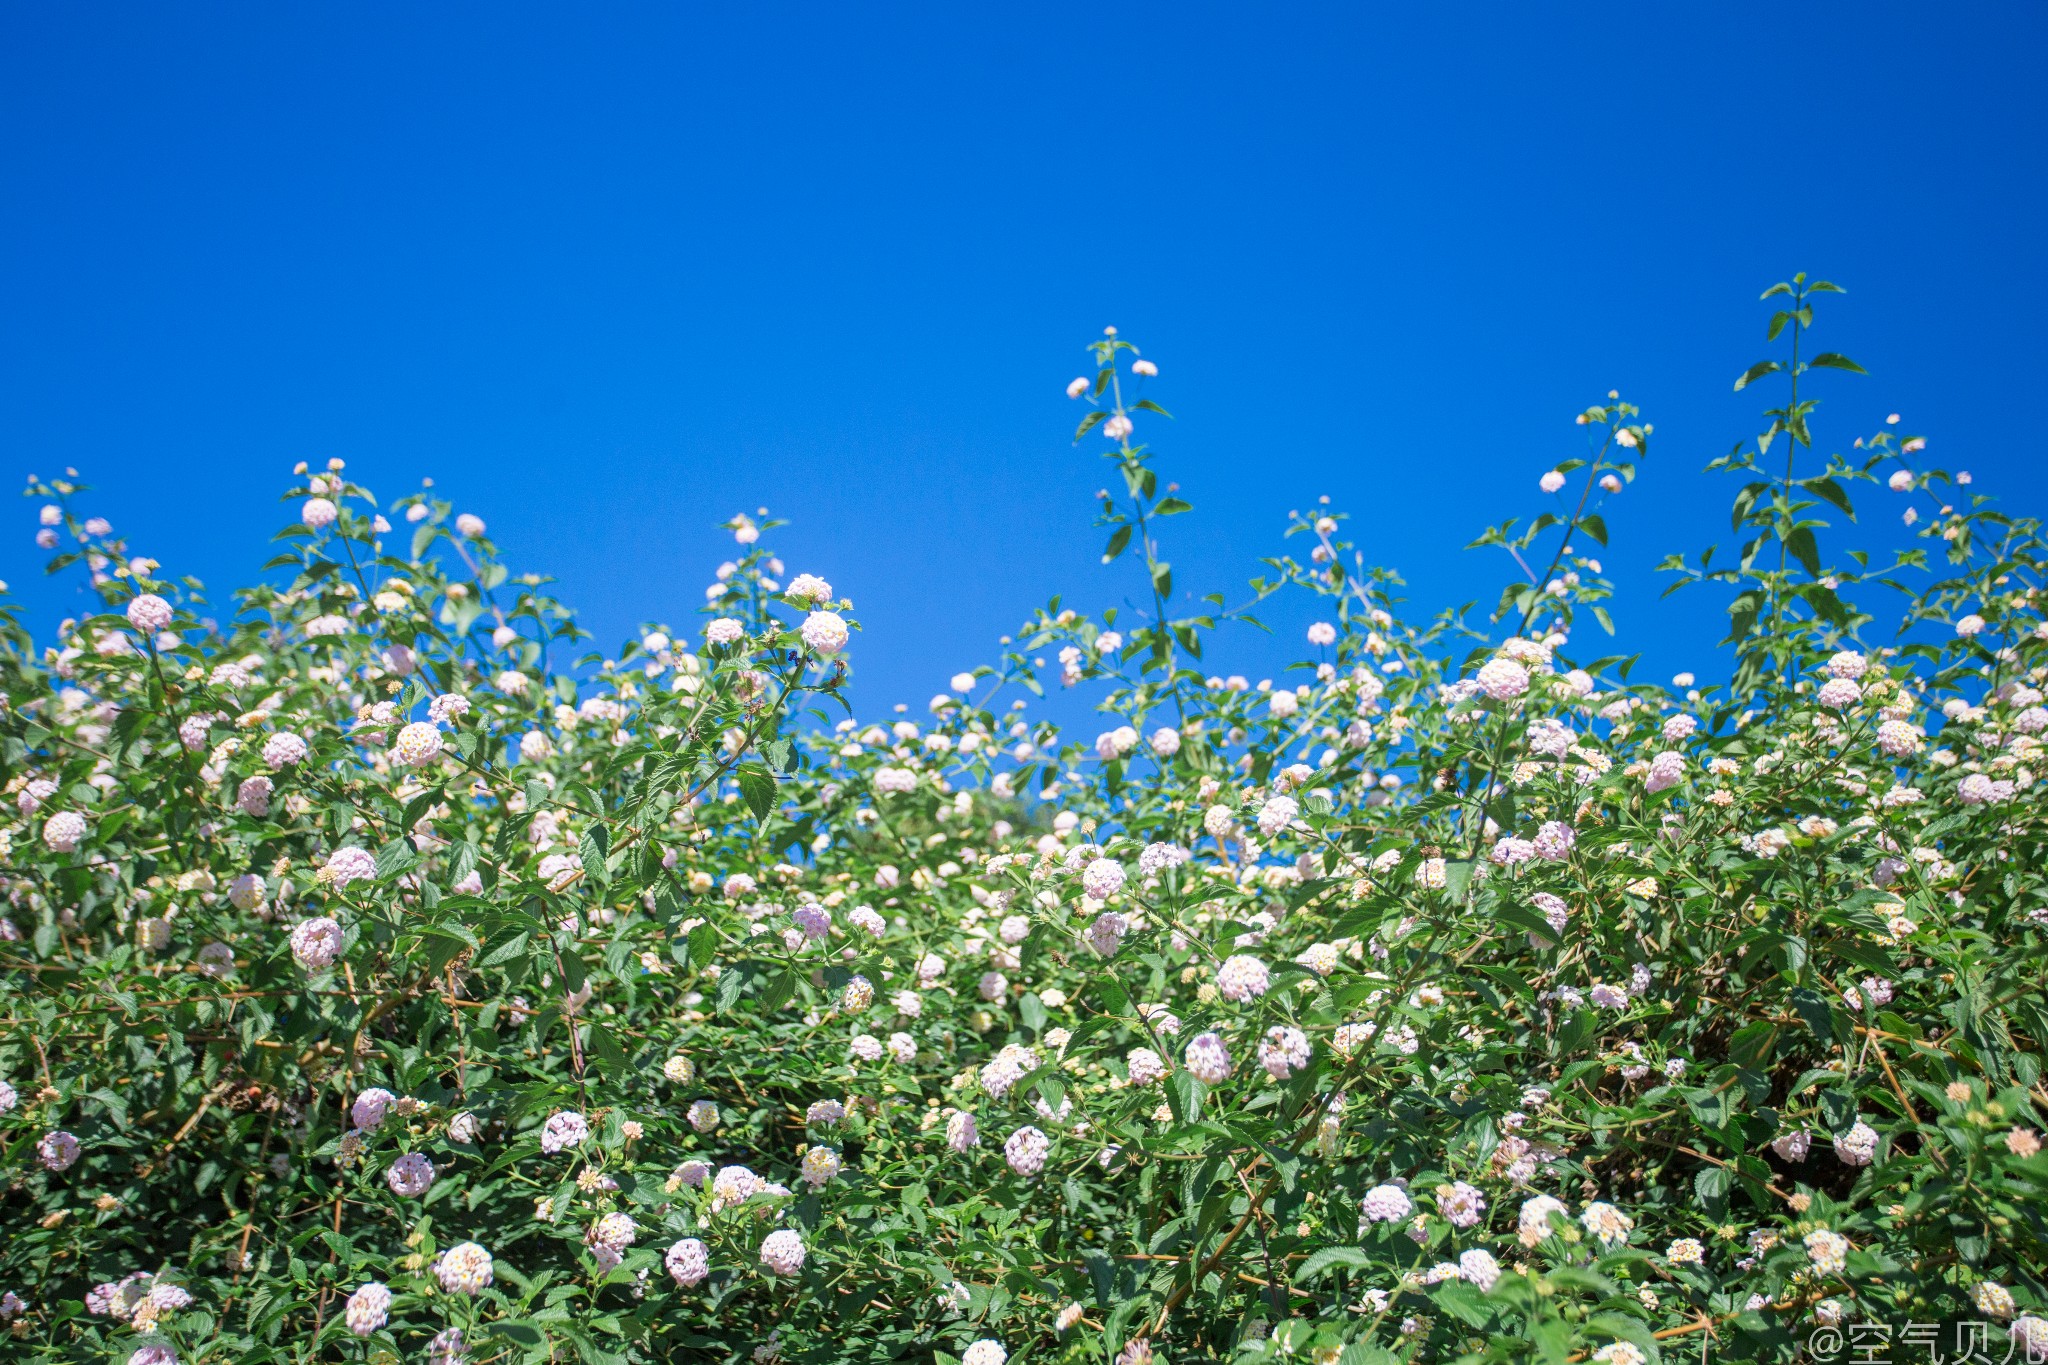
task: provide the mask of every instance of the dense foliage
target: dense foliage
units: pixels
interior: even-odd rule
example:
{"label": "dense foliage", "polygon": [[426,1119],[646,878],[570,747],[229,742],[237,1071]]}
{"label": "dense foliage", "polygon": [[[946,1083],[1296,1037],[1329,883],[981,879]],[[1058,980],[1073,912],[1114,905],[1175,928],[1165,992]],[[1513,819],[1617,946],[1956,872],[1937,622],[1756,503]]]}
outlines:
{"label": "dense foliage", "polygon": [[[2047,1340],[2041,1127],[2048,834],[2035,793],[2048,662],[2039,524],[2002,515],[1890,428],[1822,460],[1810,429],[1816,371],[1857,372],[1841,354],[1800,355],[1824,282],[1777,286],[1771,360],[1738,383],[1783,386],[1764,433],[1734,448],[1736,555],[1671,561],[1680,604],[1731,598],[1727,683],[1648,685],[1596,647],[1612,629],[1597,551],[1652,430],[1616,395],[1576,415],[1586,453],[1542,475],[1557,510],[1482,535],[1525,572],[1493,611],[1404,621],[1394,574],[1366,566],[1336,508],[1299,515],[1242,609],[1177,588],[1160,537],[1183,503],[1135,438],[1166,415],[1139,391],[1158,370],[1112,332],[1070,392],[1117,474],[1101,505],[1108,560],[1141,564],[1148,607],[1091,616],[1052,604],[913,721],[857,722],[846,703],[851,607],[819,577],[788,574],[747,517],[696,621],[578,660],[574,618],[429,487],[383,507],[335,462],[303,479],[268,579],[219,611],[96,519],[75,482],[31,481],[54,571],[88,574],[102,606],[39,655],[9,615],[4,668],[0,1086],[0,1304],[17,1358],[134,1361],[785,1361],[1530,1360],[1789,1360],[1819,1328],[1980,1318],[1994,1355]],[[1211,631],[1280,594],[1317,604],[1300,662],[1272,683],[1208,675]],[[1818,533],[1882,479],[1915,529],[1888,553],[1824,545]],[[1073,744],[1033,711],[1045,685],[1099,698],[1103,733]]]}

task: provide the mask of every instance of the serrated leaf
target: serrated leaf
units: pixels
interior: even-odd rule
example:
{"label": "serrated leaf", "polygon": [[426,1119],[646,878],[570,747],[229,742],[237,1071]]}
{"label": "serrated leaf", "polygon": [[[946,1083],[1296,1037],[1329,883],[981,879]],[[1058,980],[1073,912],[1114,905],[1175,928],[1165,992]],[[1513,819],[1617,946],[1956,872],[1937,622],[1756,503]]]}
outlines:
{"label": "serrated leaf", "polygon": [[478,960],[477,967],[482,968],[499,966],[518,958],[526,953],[529,942],[528,934],[521,932],[498,946]]}
{"label": "serrated leaf", "polygon": [[378,880],[384,880],[404,872],[418,861],[418,852],[408,840],[396,839],[381,848],[376,858],[376,876]]}
{"label": "serrated leaf", "polygon": [[606,864],[610,843],[609,831],[602,823],[594,821],[585,828],[579,839],[579,851],[585,875],[601,887],[609,881],[609,871]]}
{"label": "serrated leaf", "polygon": [[1686,1093],[1685,1099],[1695,1119],[1704,1126],[1718,1129],[1725,1126],[1735,1111],[1735,1092],[1731,1089],[1717,1090],[1709,1088],[1700,1088]]}
{"label": "serrated leaf", "polygon": [[627,1054],[612,1031],[600,1022],[593,1021],[588,1028],[587,1044],[591,1055],[616,1074],[624,1074],[630,1062]]}

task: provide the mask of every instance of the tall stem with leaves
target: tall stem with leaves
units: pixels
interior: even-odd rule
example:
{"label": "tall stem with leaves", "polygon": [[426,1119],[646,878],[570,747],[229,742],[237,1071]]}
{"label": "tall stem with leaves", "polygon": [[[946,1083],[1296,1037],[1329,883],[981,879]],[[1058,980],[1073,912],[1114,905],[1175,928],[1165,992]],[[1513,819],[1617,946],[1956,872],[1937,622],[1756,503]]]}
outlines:
{"label": "tall stem with leaves", "polygon": [[[1733,569],[1713,570],[1711,548],[1702,554],[1696,572],[1675,556],[1663,566],[1687,575],[1672,590],[1688,581],[1720,581],[1743,586],[1728,608],[1732,625],[1722,643],[1737,646],[1738,660],[1730,692],[1735,701],[1753,697],[1770,674],[1785,674],[1801,651],[1786,636],[1791,623],[1820,621],[1841,630],[1850,626],[1849,615],[1823,568],[1814,531],[1828,524],[1812,514],[1825,501],[1854,516],[1840,477],[1857,472],[1833,458],[1825,471],[1799,477],[1798,451],[1812,446],[1811,417],[1818,400],[1800,395],[1800,378],[1817,367],[1864,373],[1863,367],[1839,352],[1824,351],[1802,360],[1802,339],[1814,320],[1813,296],[1846,292],[1827,280],[1809,281],[1803,271],[1763,292],[1762,300],[1785,297],[1790,303],[1772,314],[1766,340],[1774,342],[1791,329],[1787,359],[1763,359],[1747,369],[1733,384],[1736,392],[1771,374],[1784,373],[1789,381],[1786,403],[1764,412],[1770,422],[1751,447],[1743,442],[1709,465],[1763,475],[1746,484],[1735,499],[1730,522],[1738,534],[1748,532]],[[1761,464],[1781,435],[1787,442],[1782,476],[1772,479]],[[1757,569],[1758,554],[1773,540],[1779,548],[1774,569]],[[1804,602],[1808,616],[1795,616],[1796,604]],[[1806,576],[1798,579],[1790,561]]]}
{"label": "tall stem with leaves", "polygon": [[1128,351],[1133,377],[1140,379],[1156,371],[1131,343],[1119,339],[1111,328],[1103,340],[1090,345],[1099,369],[1088,390],[1096,404],[1077,427],[1076,442],[1098,427],[1116,444],[1106,457],[1115,460],[1127,500],[1120,501],[1104,490],[1100,523],[1112,529],[1102,557],[1105,564],[1115,561],[1136,541],[1144,561],[1152,608],[1149,623],[1130,634],[1129,651],[1144,658],[1143,671],[1160,673],[1169,684],[1176,670],[1178,646],[1196,652],[1194,622],[1176,622],[1168,616],[1173,590],[1172,564],[1161,557],[1154,521],[1191,510],[1191,504],[1175,495],[1176,486],[1169,485],[1163,497],[1145,445],[1132,443],[1133,413],[1147,413],[1170,419],[1171,415],[1148,398],[1126,401],[1121,356]]}

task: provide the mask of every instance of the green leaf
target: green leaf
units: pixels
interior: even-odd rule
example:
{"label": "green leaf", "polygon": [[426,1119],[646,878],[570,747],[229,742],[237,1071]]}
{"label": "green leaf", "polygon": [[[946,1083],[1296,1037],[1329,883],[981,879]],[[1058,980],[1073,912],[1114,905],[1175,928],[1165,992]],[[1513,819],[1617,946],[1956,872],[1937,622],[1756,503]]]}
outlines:
{"label": "green leaf", "polygon": [[1596,514],[1586,514],[1578,519],[1578,527],[1603,547],[1608,545],[1608,533],[1603,518]]}
{"label": "green leaf", "polygon": [[776,974],[761,993],[761,1006],[764,1012],[772,1012],[781,1008],[793,996],[796,985],[796,977],[794,972],[786,970]]}
{"label": "green leaf", "polygon": [[693,926],[687,938],[690,965],[700,970],[711,963],[715,955],[718,943],[718,933],[709,923]]}
{"label": "green leaf", "polygon": [[1778,1026],[1766,1021],[1758,1021],[1738,1030],[1731,1038],[1729,1044],[1729,1059],[1741,1067],[1759,1067],[1766,1063],[1773,1054]]}
{"label": "green leaf", "polygon": [[1784,539],[1785,548],[1812,576],[1819,577],[1821,569],[1816,541],[1811,527],[1801,526],[1792,530]]}
{"label": "green leaf", "polygon": [[1122,554],[1132,538],[1134,526],[1127,522],[1118,527],[1110,537],[1103,553],[1103,563],[1112,562]]}
{"label": "green leaf", "polygon": [[521,932],[493,949],[477,961],[478,968],[496,967],[521,957],[526,953],[530,939],[527,933]]}
{"label": "green leaf", "polygon": [[1792,991],[1790,997],[1793,1008],[1807,1024],[1814,1034],[1824,1042],[1832,1042],[1836,1036],[1833,1013],[1826,999],[1810,988],[1801,987]]}
{"label": "green leaf", "polygon": [[436,805],[444,793],[438,786],[419,793],[408,802],[399,822],[403,828],[412,829],[424,815]]}
{"label": "green leaf", "polygon": [[776,798],[776,780],[764,764],[750,762],[738,766],[734,775],[744,801],[757,819],[764,818],[774,806]]}
{"label": "green leaf", "polygon": [[1730,605],[1728,609],[1731,620],[1730,632],[1721,643],[1738,643],[1750,635],[1760,612],[1760,599],[1755,592],[1745,592],[1737,597]]}
{"label": "green leaf", "polygon": [[1182,1124],[1195,1122],[1199,1118],[1203,1088],[1200,1082],[1185,1070],[1177,1070],[1167,1078],[1166,1086],[1170,1107],[1176,1120]]}
{"label": "green leaf", "polygon": [[110,1089],[102,1088],[91,1092],[89,1097],[106,1108],[113,1123],[119,1128],[126,1128],[128,1124],[128,1105],[126,1101]]}
{"label": "green leaf", "polygon": [[1302,1283],[1315,1279],[1333,1268],[1369,1269],[1373,1263],[1371,1257],[1358,1247],[1336,1246],[1321,1249],[1311,1254],[1295,1273],[1294,1282]]}
{"label": "green leaf", "polygon": [[1386,1348],[1375,1343],[1360,1341],[1355,1341],[1346,1346],[1339,1358],[1338,1365],[1397,1365],[1399,1358]]}
{"label": "green leaf", "polygon": [[587,969],[581,958],[572,952],[558,955],[562,971],[563,983],[572,994],[583,990],[587,982]]}
{"label": "green leaf", "polygon": [[1819,581],[1801,586],[1801,593],[1824,619],[1837,626],[1847,627],[1850,618],[1848,609],[1835,592]]}
{"label": "green leaf", "polygon": [[1480,1290],[1471,1284],[1460,1280],[1450,1280],[1442,1284],[1430,1296],[1439,1307],[1473,1328],[1485,1328],[1493,1321],[1494,1310]]}
{"label": "green leaf", "polygon": [[383,880],[400,874],[412,867],[419,859],[419,854],[409,840],[395,839],[381,849],[376,858],[377,879]]}
{"label": "green leaf", "polygon": [[1824,352],[1816,355],[1808,362],[1810,366],[1845,370],[1859,374],[1868,374],[1864,368],[1844,355],[1832,352]]}
{"label": "green leaf", "polygon": [[616,1074],[624,1074],[630,1062],[627,1054],[612,1031],[602,1023],[593,1021],[588,1027],[588,1046],[591,1055]]}
{"label": "green leaf", "polygon": [[1746,485],[1737,495],[1731,508],[1731,529],[1739,531],[1749,516],[1757,500],[1764,492],[1768,491],[1769,485],[1761,482],[1753,482]]}
{"label": "green leaf", "polygon": [[1659,1358],[1659,1348],[1650,1328],[1639,1319],[1615,1312],[1598,1313],[1588,1320],[1586,1326],[1591,1330],[1601,1332],[1636,1345],[1653,1361]]}
{"label": "green leaf", "polygon": [[609,830],[600,822],[593,821],[583,832],[579,840],[579,852],[585,874],[597,885],[602,886],[608,883],[609,871],[606,865],[610,841]]}
{"label": "green leaf", "polygon": [[715,998],[718,1011],[722,1014],[732,1010],[746,986],[749,970],[745,964],[734,964],[726,967],[719,977]]}
{"label": "green leaf", "polygon": [[1733,387],[1738,392],[1756,380],[1771,373],[1779,371],[1782,367],[1778,361],[1766,360],[1753,366],[1736,380]]}
{"label": "green leaf", "polygon": [[1848,494],[1834,478],[1827,476],[1821,476],[1800,481],[1801,487],[1827,500],[1854,519],[1854,510]]}
{"label": "green leaf", "polygon": [[1565,1365],[1570,1360],[1572,1339],[1570,1324],[1562,1319],[1547,1319],[1536,1324],[1532,1330],[1531,1339],[1536,1349],[1536,1359],[1543,1365]]}
{"label": "green leaf", "polygon": [[1724,1128],[1735,1111],[1736,1094],[1733,1089],[1701,1088],[1686,1092],[1685,1099],[1696,1121],[1710,1128]]}
{"label": "green leaf", "polygon": [[1153,509],[1154,515],[1167,516],[1186,512],[1192,510],[1191,504],[1177,497],[1169,496],[1158,503]]}

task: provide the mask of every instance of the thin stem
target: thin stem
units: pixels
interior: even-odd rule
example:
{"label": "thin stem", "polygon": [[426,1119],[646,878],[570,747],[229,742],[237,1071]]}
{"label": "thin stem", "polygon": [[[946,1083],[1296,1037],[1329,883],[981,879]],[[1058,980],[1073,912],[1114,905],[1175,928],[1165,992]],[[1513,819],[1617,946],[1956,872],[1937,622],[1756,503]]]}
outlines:
{"label": "thin stem", "polygon": [[1790,390],[1785,423],[1787,442],[1786,466],[1778,516],[1780,550],[1776,576],[1772,588],[1771,638],[1776,638],[1781,619],[1785,569],[1791,528],[1784,523],[1790,518],[1791,492],[1801,425],[1798,418],[1799,344],[1803,326],[1798,314],[1805,297],[1802,289],[1793,296],[1790,380]]}
{"label": "thin stem", "polygon": [[1608,434],[1595,458],[1589,465],[1579,501],[1566,525],[1564,534],[1548,567],[1540,579],[1536,579],[1537,594],[1523,614],[1514,633],[1519,637],[1527,627],[1537,608],[1544,601],[1542,585],[1552,577],[1571,545],[1572,538],[1594,486],[1605,456],[1613,441],[1613,429],[1610,425]]}

